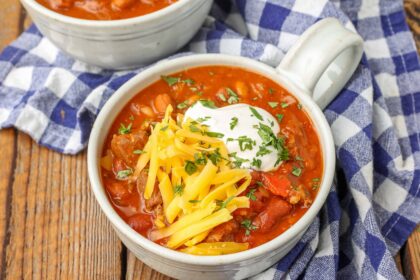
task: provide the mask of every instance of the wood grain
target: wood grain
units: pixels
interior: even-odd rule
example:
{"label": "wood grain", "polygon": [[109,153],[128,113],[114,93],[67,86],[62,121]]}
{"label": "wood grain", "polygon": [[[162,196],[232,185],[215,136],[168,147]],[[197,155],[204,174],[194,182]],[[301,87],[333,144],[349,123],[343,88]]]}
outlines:
{"label": "wood grain", "polygon": [[[87,173],[85,152],[77,156],[64,156],[36,145],[27,135],[11,129],[0,130],[0,156],[2,167],[0,171],[0,279],[120,279],[169,280],[170,278],[153,270],[139,261],[123,246],[100,210],[90,190]],[[22,30],[30,25],[31,21],[17,0],[0,0],[0,50],[18,36]],[[412,235],[402,250],[395,258],[397,265],[408,279],[420,279],[420,233],[418,228]],[[419,32],[415,37],[420,44],[419,17],[419,0],[405,0],[408,18],[414,33]]]}

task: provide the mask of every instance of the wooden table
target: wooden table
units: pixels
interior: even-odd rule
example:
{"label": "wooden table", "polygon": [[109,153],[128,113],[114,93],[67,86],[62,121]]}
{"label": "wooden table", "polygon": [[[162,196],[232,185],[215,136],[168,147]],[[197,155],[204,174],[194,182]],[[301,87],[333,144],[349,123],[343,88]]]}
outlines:
{"label": "wooden table", "polygon": [[[76,279],[169,279],[138,261],[122,244],[101,212],[91,192],[87,175],[86,152],[73,156],[65,156],[39,146],[25,134],[12,129],[0,130],[0,149],[1,153],[0,188],[0,279],[20,279],[24,278],[47,279],[71,278]],[[0,0],[0,50],[13,40],[29,25],[30,21],[18,0]],[[420,228],[418,228],[409,239],[396,258],[399,268],[407,278],[420,279]],[[413,26],[419,28],[419,17],[414,13],[410,13]],[[407,2],[407,8],[412,4],[413,12],[415,0],[411,0]]]}

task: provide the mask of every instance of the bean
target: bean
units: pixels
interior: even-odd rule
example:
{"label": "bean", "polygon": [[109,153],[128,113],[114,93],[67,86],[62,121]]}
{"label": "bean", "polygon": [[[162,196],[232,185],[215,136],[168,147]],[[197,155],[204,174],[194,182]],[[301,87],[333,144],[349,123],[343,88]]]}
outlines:
{"label": "bean", "polygon": [[151,108],[148,106],[142,106],[140,109],[141,113],[142,113],[147,116],[153,118],[155,115],[152,109],[153,108]]}
{"label": "bean", "polygon": [[247,85],[243,82],[242,81],[238,81],[235,83],[235,87],[237,92],[240,97],[246,98],[248,95],[249,89]]}
{"label": "bean", "polygon": [[154,106],[157,112],[162,113],[164,113],[169,105],[173,103],[172,100],[172,98],[167,94],[160,94],[155,98],[154,102]]}
{"label": "bean", "polygon": [[136,3],[136,0],[112,0],[112,6],[116,7],[120,9],[125,9],[129,7],[134,4],[135,1]]}

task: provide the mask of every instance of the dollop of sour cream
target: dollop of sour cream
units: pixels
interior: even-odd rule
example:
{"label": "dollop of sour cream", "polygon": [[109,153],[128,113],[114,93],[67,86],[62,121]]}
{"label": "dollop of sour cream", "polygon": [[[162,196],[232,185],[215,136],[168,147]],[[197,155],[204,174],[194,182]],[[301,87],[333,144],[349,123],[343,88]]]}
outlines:
{"label": "dollop of sour cream", "polygon": [[197,102],[186,111],[184,121],[191,119],[207,126],[208,131],[213,132],[225,143],[229,153],[230,159],[237,167],[256,170],[265,172],[276,169],[281,163],[279,160],[278,152],[273,145],[267,145],[267,141],[263,139],[266,131],[271,129],[272,133],[276,135],[280,132],[280,128],[276,119],[270,113],[263,109],[258,107],[254,107],[247,104],[238,104],[227,106],[220,108],[211,108],[204,106],[201,102]]}

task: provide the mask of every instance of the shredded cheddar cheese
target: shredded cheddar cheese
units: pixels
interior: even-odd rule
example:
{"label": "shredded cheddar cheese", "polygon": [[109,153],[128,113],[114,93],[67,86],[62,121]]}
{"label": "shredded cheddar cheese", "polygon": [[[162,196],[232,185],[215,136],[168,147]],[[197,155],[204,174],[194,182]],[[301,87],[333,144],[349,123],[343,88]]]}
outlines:
{"label": "shredded cheddar cheese", "polygon": [[232,168],[228,157],[228,153],[224,143],[216,137],[211,137],[212,133],[208,132],[206,126],[192,120],[183,120],[183,115],[178,115],[176,122],[171,116],[173,108],[168,106],[163,120],[155,125],[134,170],[132,177],[135,180],[148,167],[148,175],[143,195],[146,200],[150,199],[157,186],[162,197],[164,214],[155,219],[156,229],[150,233],[150,239],[154,241],[166,239],[166,246],[186,253],[200,255],[218,255],[242,251],[248,248],[248,243],[223,242],[203,243],[212,229],[232,219],[232,212],[239,208],[249,208],[249,198],[241,195],[251,183],[251,176],[249,170]]}

